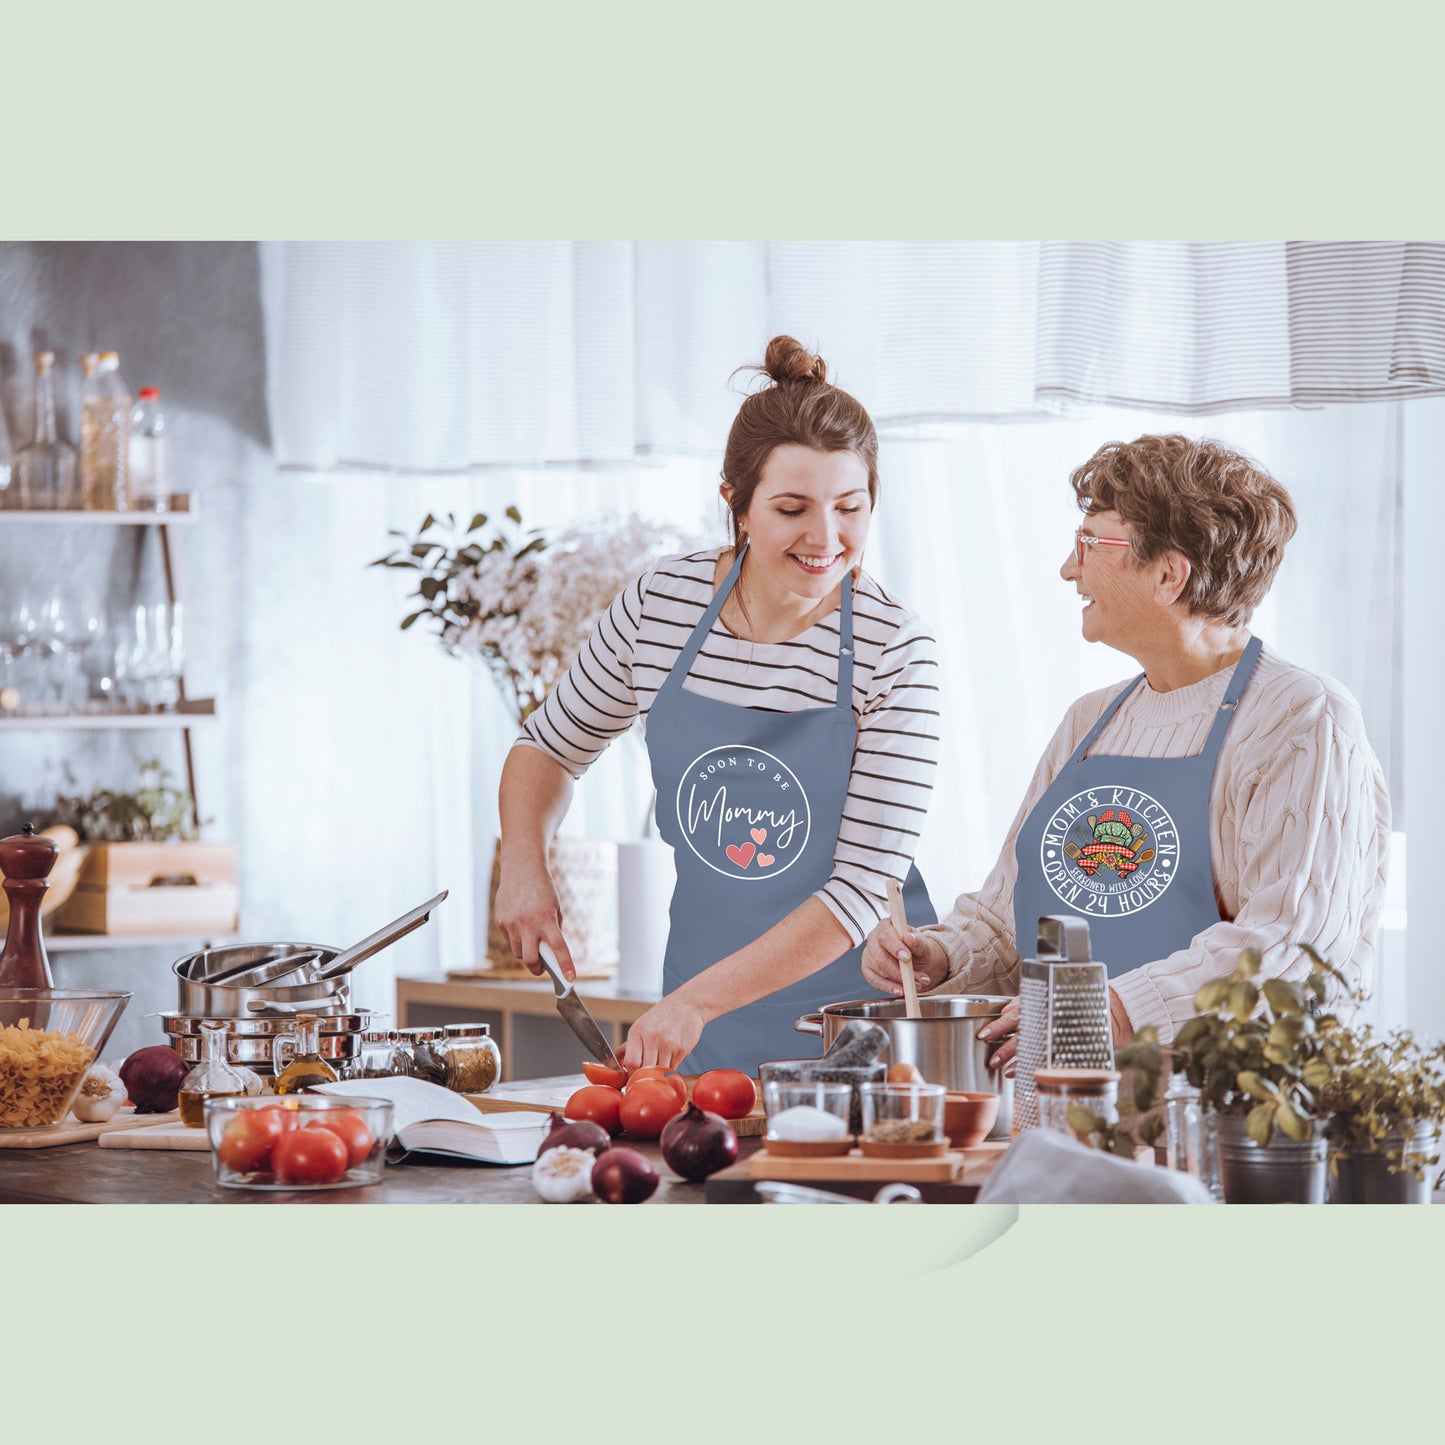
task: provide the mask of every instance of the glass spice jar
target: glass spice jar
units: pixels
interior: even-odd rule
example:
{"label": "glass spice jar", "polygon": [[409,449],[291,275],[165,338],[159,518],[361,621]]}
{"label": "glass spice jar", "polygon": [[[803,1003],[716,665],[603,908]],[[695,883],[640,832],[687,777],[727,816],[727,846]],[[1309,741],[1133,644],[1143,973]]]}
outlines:
{"label": "glass spice jar", "polygon": [[1037,1099],[1039,1127],[1061,1133],[1090,1147],[1098,1147],[1093,1133],[1079,1133],[1069,1123],[1069,1112],[1080,1105],[1111,1126],[1118,1123],[1118,1086],[1121,1076],[1120,1071],[1097,1068],[1052,1068],[1034,1070],[1034,1081]]}
{"label": "glass spice jar", "polygon": [[442,1063],[445,1086],[455,1092],[473,1094],[486,1092],[499,1079],[501,1064],[500,1050],[490,1035],[490,1025],[482,1023],[446,1025],[444,1038],[435,1048],[435,1053]]}
{"label": "glass spice jar", "polygon": [[445,1036],[444,1028],[437,1026],[408,1027],[398,1030],[399,1061],[407,1075],[441,1085],[445,1084],[445,1070],[434,1049]]}
{"label": "glass spice jar", "polygon": [[374,1079],[394,1077],[408,1073],[408,1064],[399,1043],[397,1030],[392,1029],[366,1030],[362,1035],[356,1055],[344,1069],[345,1079]]}

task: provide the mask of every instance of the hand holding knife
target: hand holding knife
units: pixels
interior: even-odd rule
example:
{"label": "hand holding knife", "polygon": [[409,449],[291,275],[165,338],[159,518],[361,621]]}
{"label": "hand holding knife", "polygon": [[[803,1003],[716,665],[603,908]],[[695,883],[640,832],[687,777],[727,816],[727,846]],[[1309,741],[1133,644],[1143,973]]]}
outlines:
{"label": "hand holding knife", "polygon": [[556,1006],[559,1014],[593,1058],[609,1068],[626,1073],[600,1027],[576,994],[575,982],[566,979],[556,954],[546,941],[538,941],[539,960],[552,981],[556,997]]}

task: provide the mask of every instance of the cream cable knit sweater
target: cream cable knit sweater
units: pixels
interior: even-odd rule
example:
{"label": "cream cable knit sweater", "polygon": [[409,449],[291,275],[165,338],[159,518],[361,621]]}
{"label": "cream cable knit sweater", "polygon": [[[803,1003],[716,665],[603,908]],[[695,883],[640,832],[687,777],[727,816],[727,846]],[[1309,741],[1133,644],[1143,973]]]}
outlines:
{"label": "cream cable knit sweater", "polygon": [[[1163,1043],[1193,1014],[1192,996],[1201,984],[1232,969],[1239,949],[1252,944],[1262,950],[1265,974],[1301,979],[1309,964],[1294,944],[1309,941],[1356,983],[1371,982],[1375,935],[1383,907],[1390,828],[1390,801],[1355,700],[1338,682],[1293,666],[1265,647],[1224,741],[1211,790],[1210,850],[1221,920],[1172,953],[1110,980],[1135,1026],[1157,1025]],[[1093,723],[1124,684],[1117,684],[1074,702],[1042,757],[995,866],[979,892],[960,895],[947,919],[925,931],[937,934],[949,957],[950,976],[935,992],[1017,993],[1019,976],[1013,914],[1016,838],[1022,823]],[[1158,694],[1145,683],[1125,702],[1096,742],[1091,754],[1184,758],[1201,750],[1232,673],[1231,667],[1186,688]]]}

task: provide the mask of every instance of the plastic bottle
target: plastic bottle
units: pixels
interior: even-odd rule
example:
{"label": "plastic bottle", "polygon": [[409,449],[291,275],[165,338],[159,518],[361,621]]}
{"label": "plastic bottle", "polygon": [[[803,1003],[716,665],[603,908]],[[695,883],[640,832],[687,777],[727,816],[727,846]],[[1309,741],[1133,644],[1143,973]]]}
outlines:
{"label": "plastic bottle", "polygon": [[159,407],[160,391],[153,387],[144,387],[137,392],[137,404],[132,412],[129,445],[128,496],[131,509],[162,512],[168,510],[170,488],[169,437],[164,416]]}
{"label": "plastic bottle", "polygon": [[80,466],[83,507],[94,510],[125,510],[128,502],[127,482],[131,397],[120,374],[118,356],[114,351],[99,354],[93,375],[88,376],[82,398],[81,446]]}

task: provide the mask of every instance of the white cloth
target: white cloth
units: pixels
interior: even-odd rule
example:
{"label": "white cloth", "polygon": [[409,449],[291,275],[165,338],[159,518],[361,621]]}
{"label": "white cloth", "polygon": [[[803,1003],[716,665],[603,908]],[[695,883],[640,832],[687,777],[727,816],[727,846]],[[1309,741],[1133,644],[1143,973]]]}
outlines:
{"label": "white cloth", "polygon": [[1196,1177],[1183,1172],[1135,1163],[1088,1147],[1052,1130],[1033,1129],[1020,1136],[1010,1147],[980,1190],[977,1204],[1207,1204],[1216,1202]]}

